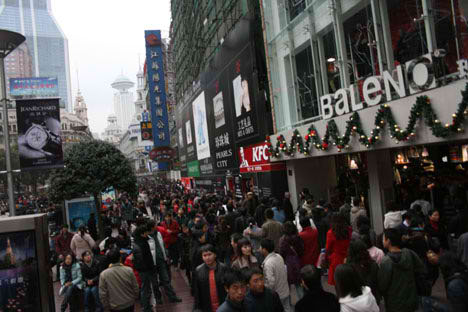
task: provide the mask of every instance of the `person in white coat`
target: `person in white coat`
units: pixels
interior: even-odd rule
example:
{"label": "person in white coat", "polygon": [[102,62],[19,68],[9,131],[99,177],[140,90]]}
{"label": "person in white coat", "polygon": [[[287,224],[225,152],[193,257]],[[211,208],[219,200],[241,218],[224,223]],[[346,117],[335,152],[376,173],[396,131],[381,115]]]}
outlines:
{"label": "person in white coat", "polygon": [[78,232],[73,236],[70,247],[72,251],[76,258],[76,259],[81,260],[82,254],[86,251],[92,252],[92,250],[95,246],[96,244],[91,235],[86,232],[86,229],[84,225],[82,225],[78,228]]}
{"label": "person in white coat", "polygon": [[287,278],[287,269],[283,258],[278,253],[274,252],[275,248],[274,242],[269,239],[263,239],[260,244],[261,248],[261,253],[265,258],[263,262],[263,268],[265,283],[265,287],[266,287],[276,292],[279,296],[283,306],[285,312],[291,312],[289,286]]}
{"label": "person in white coat", "polygon": [[341,309],[341,312],[378,312],[380,311],[375,299],[369,287],[365,286],[359,275],[352,265],[348,264],[342,264],[337,267],[335,273],[336,291],[338,296]]}

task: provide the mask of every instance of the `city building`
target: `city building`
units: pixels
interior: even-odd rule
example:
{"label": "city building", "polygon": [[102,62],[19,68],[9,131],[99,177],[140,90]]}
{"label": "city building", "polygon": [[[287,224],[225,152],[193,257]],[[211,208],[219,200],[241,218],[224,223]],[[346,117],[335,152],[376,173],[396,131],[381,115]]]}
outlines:
{"label": "city building", "polygon": [[253,191],[259,196],[274,196],[281,199],[287,189],[285,164],[270,165],[266,148],[265,138],[273,129],[264,44],[259,1],[240,0],[184,2],[171,0],[172,23],[170,32],[173,67],[175,74],[175,98],[176,134],[182,182],[189,187],[201,188],[211,191],[234,194],[238,197],[243,197],[248,192]]}
{"label": "city building", "polygon": [[383,230],[383,217],[390,205],[401,205],[405,210],[416,195],[432,201],[432,205],[449,215],[445,197],[440,195],[446,185],[455,188],[466,181],[468,132],[464,131],[466,123],[468,96],[461,93],[467,88],[468,56],[468,3],[462,0],[309,0],[305,1],[262,1],[262,13],[269,70],[272,111],[275,131],[266,140],[273,161],[286,162],[288,183],[294,208],[300,204],[298,195],[306,186],[314,196],[336,204],[342,203],[345,196],[359,197],[367,208],[377,234]]}
{"label": "city building", "polygon": [[101,134],[100,139],[104,141],[108,142],[116,146],[118,146],[123,134],[124,134],[117,121],[117,116],[114,114],[112,114],[108,116],[107,121],[107,125],[103,133]]}
{"label": "city building", "polygon": [[116,78],[116,79],[111,85],[111,87],[118,91],[114,93],[114,112],[117,118],[117,122],[119,126],[122,130],[126,131],[128,127],[131,123],[133,117],[135,113],[134,98],[133,93],[128,90],[134,87],[134,83],[122,74]]}
{"label": "city building", "polygon": [[58,82],[60,101],[60,106],[70,112],[72,109],[72,100],[69,61],[68,40],[53,16],[51,8],[50,0],[31,0],[29,1],[2,1],[0,8],[0,28],[21,33],[26,37],[26,41],[5,59],[7,84],[9,84],[9,78],[48,77],[57,78]]}

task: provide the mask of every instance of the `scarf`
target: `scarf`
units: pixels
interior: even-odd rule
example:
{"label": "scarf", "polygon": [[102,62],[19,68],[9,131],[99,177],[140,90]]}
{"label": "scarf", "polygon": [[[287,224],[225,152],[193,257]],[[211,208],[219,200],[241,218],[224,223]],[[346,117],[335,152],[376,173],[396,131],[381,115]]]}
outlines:
{"label": "scarf", "polygon": [[72,265],[74,264],[69,265],[63,264],[63,268],[65,273],[65,283],[74,281],[73,280],[72,277]]}
{"label": "scarf", "polygon": [[435,222],[431,220],[429,220],[431,225],[434,230],[439,231],[439,223],[437,222]]}

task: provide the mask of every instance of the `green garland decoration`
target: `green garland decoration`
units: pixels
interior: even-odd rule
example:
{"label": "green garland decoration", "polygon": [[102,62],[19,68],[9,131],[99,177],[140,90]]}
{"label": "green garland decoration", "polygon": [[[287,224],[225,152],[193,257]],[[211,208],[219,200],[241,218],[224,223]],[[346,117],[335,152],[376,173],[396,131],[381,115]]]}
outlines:
{"label": "green garland decoration", "polygon": [[354,112],[346,123],[345,133],[340,136],[338,128],[334,120],[329,121],[326,126],[326,132],[321,140],[316,129],[312,124],[308,129],[307,134],[303,137],[297,129],[294,130],[289,146],[282,134],[277,137],[276,148],[273,148],[269,136],[265,139],[271,156],[275,158],[279,158],[281,152],[291,157],[297,152],[305,155],[309,155],[311,151],[311,145],[318,150],[327,151],[332,141],[340,153],[344,149],[348,149],[351,136],[358,135],[361,144],[369,148],[380,142],[383,128],[388,125],[391,138],[395,139],[395,143],[409,140],[416,136],[415,131],[417,120],[424,119],[425,123],[431,130],[433,135],[439,138],[446,138],[454,134],[464,132],[463,126],[468,114],[468,83],[466,83],[465,91],[461,91],[462,95],[462,101],[459,105],[456,113],[452,114],[452,120],[451,124],[442,125],[431,105],[430,99],[426,96],[419,96],[411,109],[407,127],[403,129],[396,123],[389,104],[385,104],[381,105],[376,114],[374,124],[375,128],[371,131],[370,136],[366,135],[363,129],[358,112]]}

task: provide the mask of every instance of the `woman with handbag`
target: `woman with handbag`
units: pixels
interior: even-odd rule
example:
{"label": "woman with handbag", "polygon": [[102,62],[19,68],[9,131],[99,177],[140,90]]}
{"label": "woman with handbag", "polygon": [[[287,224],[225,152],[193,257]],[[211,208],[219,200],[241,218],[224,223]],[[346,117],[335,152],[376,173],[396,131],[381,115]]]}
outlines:
{"label": "woman with handbag", "polygon": [[298,235],[297,228],[290,220],[284,223],[283,231],[284,235],[280,239],[279,245],[280,247],[280,254],[283,258],[287,267],[287,271],[288,283],[290,288],[290,292],[294,293],[294,287],[296,292],[296,298],[291,300],[293,305],[303,297],[303,291],[301,285],[302,280],[300,272],[301,266],[300,258],[304,253],[304,243],[301,237]]}
{"label": "woman with handbag", "polygon": [[328,261],[329,265],[328,284],[331,285],[335,285],[334,273],[337,266],[343,264],[348,254],[348,250],[351,239],[352,232],[352,228],[348,226],[346,220],[343,216],[339,214],[335,214],[332,218],[331,223],[331,229],[327,231],[326,248],[326,260],[325,265]]}

